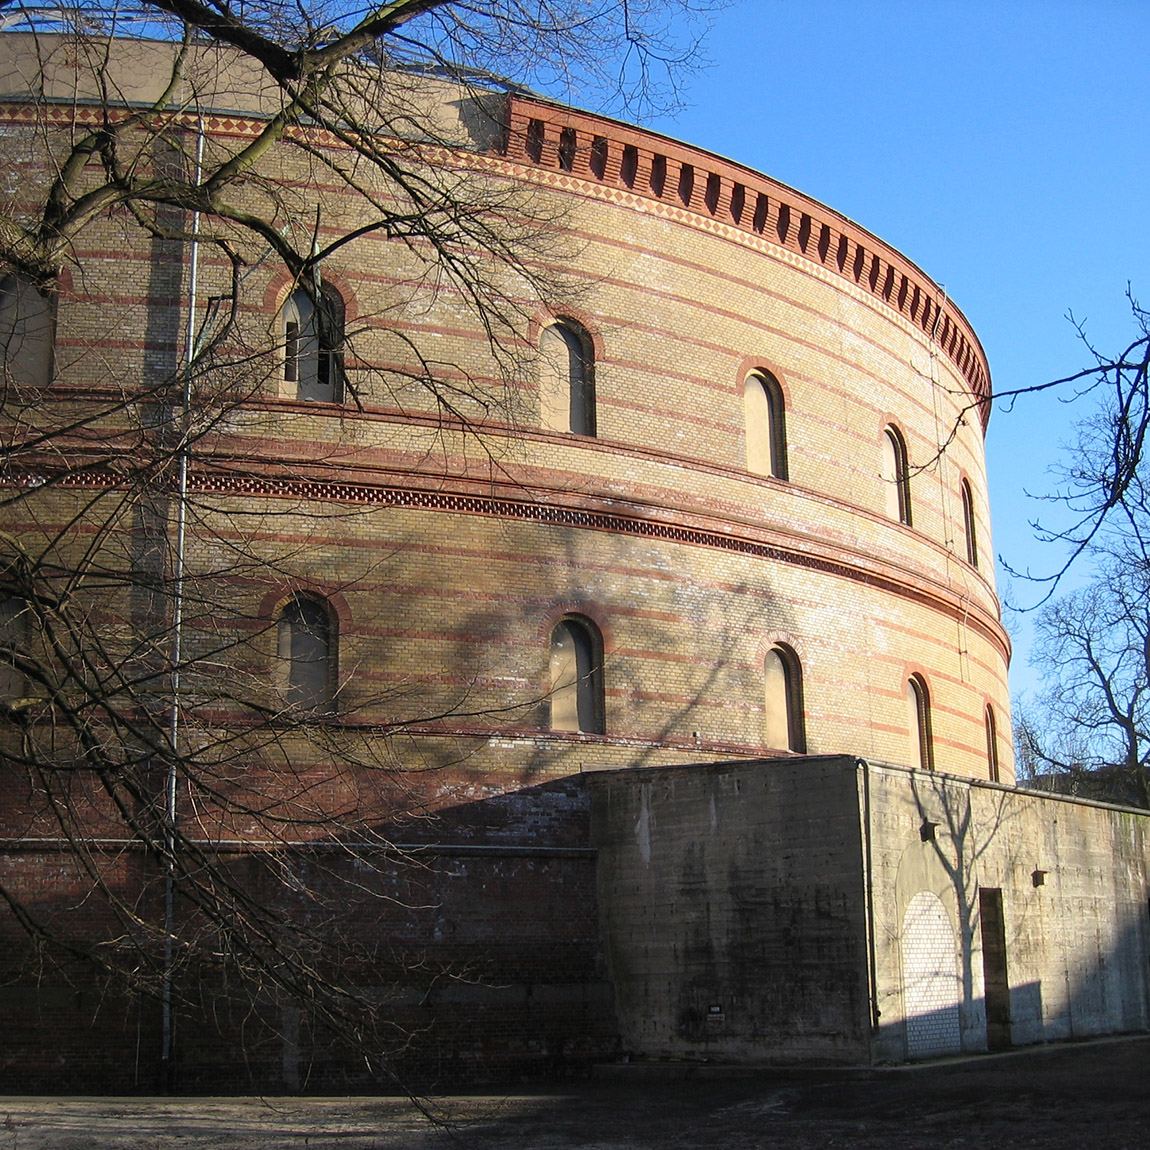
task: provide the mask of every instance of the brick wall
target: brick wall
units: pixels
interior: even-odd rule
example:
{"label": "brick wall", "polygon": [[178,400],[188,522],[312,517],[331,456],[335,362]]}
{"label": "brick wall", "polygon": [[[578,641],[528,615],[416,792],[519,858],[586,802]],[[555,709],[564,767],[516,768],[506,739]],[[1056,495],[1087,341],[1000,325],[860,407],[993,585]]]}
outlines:
{"label": "brick wall", "polygon": [[[293,1091],[370,1090],[401,1083],[409,1087],[580,1075],[618,1050],[613,998],[606,976],[596,902],[594,853],[587,844],[588,799],[577,778],[445,811],[436,823],[394,827],[393,849],[324,842],[272,855],[241,848],[219,851],[216,865],[269,909],[316,935],[316,974],[338,980],[379,1010],[374,1022],[367,1008],[345,1025],[310,1016],[282,988],[250,983],[201,962],[176,970],[173,1038],[174,1065],[168,1082],[160,1065],[161,1017],[158,998],[125,993],[113,978],[71,956],[66,946],[125,945],[124,927],[68,849],[29,842],[0,856],[0,882],[24,903],[54,942],[35,947],[10,916],[0,921],[0,1026],[6,1038],[0,1058],[0,1088],[18,1092]],[[138,911],[161,918],[162,872],[128,847],[108,843],[98,866],[106,880],[136,893]],[[194,914],[182,900],[177,903],[177,928],[183,935]]]}
{"label": "brick wall", "polygon": [[[986,776],[985,705],[996,707],[1003,778],[1011,774],[1005,636],[998,617],[980,423],[974,404],[986,372],[973,333],[949,303],[937,328],[925,303],[934,285],[895,252],[835,216],[837,230],[915,280],[916,308],[834,257],[798,240],[799,218],[817,207],[792,192],[794,227],[779,230],[780,187],[762,183],[774,214],[761,229],[734,223],[728,210],[627,187],[617,171],[617,145],[643,134],[602,121],[612,145],[604,175],[529,158],[512,131],[508,158],[474,157],[483,179],[516,187],[526,211],[562,220],[538,255],[563,265],[568,287],[551,308],[579,320],[596,346],[597,438],[542,432],[533,364],[501,377],[474,317],[451,289],[432,296],[416,285],[416,258],[376,235],[351,243],[324,268],[347,302],[352,405],[302,404],[281,397],[276,311],[289,286],[269,260],[246,277],[243,320],[220,378],[246,396],[202,443],[201,485],[219,489],[218,507],[263,511],[257,542],[279,566],[275,578],[235,587],[229,607],[241,627],[273,589],[295,584],[343,594],[349,616],[340,635],[346,709],[373,721],[392,712],[389,687],[421,681],[400,708],[404,720],[462,699],[518,707],[494,721],[512,737],[482,769],[519,772],[540,761],[538,697],[546,690],[547,619],[583,609],[608,623],[607,734],[599,750],[557,739],[548,763],[557,771],[587,754],[622,763],[616,738],[690,754],[763,754],[762,655],[772,641],[786,640],[802,662],[809,749],[909,760],[903,684],[917,670],[930,685],[936,740],[956,772]],[[187,254],[161,252],[117,218],[93,223],[58,315],[59,403],[82,386],[114,387],[176,356]],[[787,401],[788,482],[747,473],[741,381],[756,366],[775,373]],[[395,329],[432,346],[448,382],[484,393],[485,408],[457,394],[468,427],[444,416],[431,394],[401,374],[413,364]],[[912,463],[913,528],[888,521],[879,462],[885,425],[901,429]],[[330,234],[363,222],[365,210],[344,189],[313,182]],[[979,570],[965,562],[960,482],[972,484],[980,545]],[[193,563],[212,570],[231,545],[210,527],[191,543]],[[200,269],[202,299],[225,287],[230,269],[205,250]],[[528,354],[547,311],[528,301],[537,318],[509,338]],[[313,178],[286,148],[274,161],[283,180]],[[677,144],[676,161],[707,173],[720,162]],[[167,270],[162,293],[155,275],[159,258]]]}
{"label": "brick wall", "polygon": [[[259,245],[230,235],[246,265],[238,317],[196,385],[184,642],[203,662],[184,677],[186,740],[231,733],[237,753],[179,807],[211,840],[258,847],[270,832],[313,851],[386,828],[394,841],[437,844],[449,914],[383,915],[378,938],[424,940],[453,964],[479,963],[483,987],[455,986],[436,1015],[465,1025],[463,1038],[429,1039],[428,1074],[450,1046],[467,1067],[540,1065],[610,1048],[614,1034],[595,961],[584,816],[562,798],[562,780],[583,769],[781,755],[765,743],[763,659],[773,643],[786,643],[801,666],[807,749],[906,762],[912,757],[904,684],[915,673],[929,685],[937,757],[958,775],[986,776],[985,706],[996,708],[1003,778],[1012,778],[1006,669],[1009,650],[995,594],[979,409],[989,374],[970,325],[918,268],[861,228],[768,178],[635,129],[510,98],[504,151],[488,128],[443,162],[470,173],[476,210],[519,228],[530,256],[562,281],[545,300],[504,269],[487,270],[518,312],[494,349],[465,294],[427,271],[422,252],[370,232],[339,249],[322,271],[346,303],[345,402],[297,402],[284,378],[280,308],[293,285]],[[23,457],[8,475],[29,497],[6,506],[2,528],[68,568],[92,546],[115,567],[163,572],[175,509],[161,477],[123,499],[122,465],[156,447],[187,320],[190,246],[150,238],[115,210],[88,225],[60,274],[54,379],[9,409],[29,429],[99,416],[84,436]],[[332,713],[313,723],[253,721],[283,706],[277,612],[301,591],[327,603],[338,662]],[[8,763],[1,816],[12,869],[52,911],[88,903],[82,876],[36,850],[59,831],[41,788]],[[553,315],[580,324],[595,352],[596,437],[543,430],[534,349]],[[602,634],[605,734],[548,731],[549,644],[555,622],[576,613]],[[18,211],[53,172],[49,151],[99,113],[81,103],[16,103],[0,105],[11,192]],[[368,222],[364,201],[287,143],[265,160],[284,214],[332,239]],[[234,1026],[248,1026],[252,1081],[337,1080],[306,1056],[310,1023],[275,1002],[246,1018],[240,995]],[[786,403],[788,480],[747,470],[743,380],[754,369],[772,372]],[[122,593],[100,580],[69,589],[109,651],[129,652],[165,610],[140,585]],[[15,950],[11,978],[26,1035],[73,1000]],[[880,468],[883,431],[898,427],[910,450],[913,527],[890,520]],[[107,1066],[123,1077],[155,1035],[154,1009],[121,1002]],[[75,786],[69,798],[83,835],[117,841],[117,812],[98,786]],[[214,1047],[191,1025],[202,1050],[180,1066],[190,1084],[223,1082],[235,1036]],[[239,147],[256,129],[229,94],[227,115],[208,117],[208,149]],[[206,242],[199,251],[200,321],[233,272]],[[981,549],[978,569],[966,563],[960,490],[970,482]],[[502,803],[531,790],[538,834],[526,840]],[[427,1010],[423,988],[396,990],[396,1012]],[[569,165],[556,148],[561,127],[574,125],[578,151]],[[256,181],[234,188],[236,208],[262,208]],[[80,1026],[67,1046],[74,1067],[91,1057]],[[529,119],[545,123],[538,154],[525,147]],[[662,155],[671,181],[657,191],[650,175]],[[436,366],[427,382],[409,340]],[[636,148],[638,168],[628,176],[622,149]],[[146,402],[121,402],[156,384]],[[87,997],[73,1019],[92,1018]]]}

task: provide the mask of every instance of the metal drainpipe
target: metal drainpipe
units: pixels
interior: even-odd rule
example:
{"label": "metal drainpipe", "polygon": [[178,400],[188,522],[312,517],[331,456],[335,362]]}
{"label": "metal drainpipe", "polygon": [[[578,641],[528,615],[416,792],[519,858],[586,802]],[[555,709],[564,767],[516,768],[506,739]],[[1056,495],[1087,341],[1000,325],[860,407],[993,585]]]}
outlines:
{"label": "metal drainpipe", "polygon": [[861,758],[856,761],[856,766],[861,770],[863,785],[864,888],[871,1025],[873,1031],[877,1031],[880,1023],[880,1012],[878,1004],[877,969],[872,872],[871,810],[869,764]]}
{"label": "metal drainpipe", "polygon": [[[180,668],[182,657],[183,594],[186,538],[186,506],[189,462],[187,437],[192,403],[192,365],[196,342],[195,315],[197,302],[200,213],[197,209],[192,217],[187,319],[184,352],[184,375],[180,413],[175,552],[173,566],[173,617],[171,695],[169,718],[169,761],[165,790],[165,808],[166,822],[165,931],[163,963],[161,1071],[164,1089],[172,1086],[172,989],[175,876],[174,857],[176,845],[177,805],[177,753],[180,734]],[[201,183],[204,145],[204,120],[198,116],[194,185]]]}

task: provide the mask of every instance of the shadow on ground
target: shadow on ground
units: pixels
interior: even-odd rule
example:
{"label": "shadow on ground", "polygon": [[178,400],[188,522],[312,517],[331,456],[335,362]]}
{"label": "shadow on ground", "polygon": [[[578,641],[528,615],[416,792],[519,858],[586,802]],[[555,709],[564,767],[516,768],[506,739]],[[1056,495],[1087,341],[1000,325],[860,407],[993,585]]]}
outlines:
{"label": "shadow on ground", "polygon": [[807,1071],[724,1078],[712,1069],[688,1074],[681,1067],[633,1068],[607,1079],[554,1090],[501,1096],[454,1096],[433,1101],[449,1128],[433,1128],[407,1102],[397,1099],[198,1099],[0,1098],[0,1150],[78,1150],[95,1147],[141,1150],[304,1150],[427,1150],[456,1147],[478,1150],[688,1150],[738,1150],[755,1147],[803,1150],[831,1147],[894,1150],[927,1147],[1041,1147],[1045,1150],[1140,1150],[1150,1144],[1150,1094],[1144,1089],[1150,1067],[1150,1038],[1142,1037],[1025,1050],[1001,1056],[869,1072]]}

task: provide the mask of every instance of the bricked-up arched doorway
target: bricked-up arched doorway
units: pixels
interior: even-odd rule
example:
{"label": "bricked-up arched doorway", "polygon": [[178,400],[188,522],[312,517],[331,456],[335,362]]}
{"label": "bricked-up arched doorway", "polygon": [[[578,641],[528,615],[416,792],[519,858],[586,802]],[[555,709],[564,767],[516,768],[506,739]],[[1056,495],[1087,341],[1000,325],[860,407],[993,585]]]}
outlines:
{"label": "bricked-up arched doorway", "polygon": [[959,1017],[960,983],[956,957],[954,930],[942,901],[933,892],[921,891],[911,899],[903,918],[901,941],[904,1010],[907,1039],[907,1058],[915,1059],[960,1052],[961,1040]]}

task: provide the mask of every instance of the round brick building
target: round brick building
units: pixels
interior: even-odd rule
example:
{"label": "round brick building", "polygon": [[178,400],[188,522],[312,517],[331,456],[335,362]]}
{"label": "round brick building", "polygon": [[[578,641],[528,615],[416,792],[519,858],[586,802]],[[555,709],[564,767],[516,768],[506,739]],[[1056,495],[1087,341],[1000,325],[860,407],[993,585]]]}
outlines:
{"label": "round brick building", "polygon": [[[995,593],[983,445],[990,375],[975,333],[945,293],[909,260],[831,209],[740,165],[650,132],[524,96],[503,94],[443,102],[442,119],[461,147],[440,152],[444,171],[529,206],[537,231],[517,236],[517,258],[558,272],[562,283],[545,306],[501,268],[504,295],[521,294],[498,354],[457,291],[428,283],[422,263],[393,237],[368,230],[325,259],[319,292],[305,293],[271,260],[247,259],[238,325],[221,345],[230,400],[190,464],[200,523],[243,510],[251,553],[267,560],[231,573],[219,521],[188,546],[189,571],[230,582],[221,627],[249,636],[231,659],[258,689],[357,738],[399,733],[398,762],[453,765],[452,784],[494,791],[583,768],[784,755],[846,753],[976,777],[1013,780],[1006,670],[1010,650]],[[113,214],[93,222],[53,301],[54,388],[88,393],[178,367],[189,317],[205,332],[230,270],[219,249],[201,245],[193,290],[191,243],[148,236]],[[38,61],[37,90],[20,69],[21,37],[7,36],[5,119],[30,185],[45,178],[37,141],[99,118],[64,60]],[[364,209],[347,186],[288,151],[265,162],[285,224],[329,237],[356,229]],[[238,66],[216,72],[180,120],[184,160],[200,147],[232,147],[257,130],[261,112]],[[88,474],[60,482],[58,492],[99,482]],[[99,376],[114,348],[116,380]],[[10,274],[6,299],[26,289]],[[36,482],[29,463],[14,481]]]}
{"label": "round brick building", "polygon": [[[88,1088],[234,1088],[240,1051],[253,1084],[340,1089],[372,1078],[363,1056],[444,1082],[495,1071],[557,1073],[627,1049],[697,1053],[727,1026],[733,1050],[846,1059],[907,1050],[895,939],[910,904],[937,941],[976,888],[1026,907],[1054,852],[1042,813],[1026,815],[1042,842],[1024,840],[1010,752],[1006,638],[994,589],[983,441],[991,387],[978,337],[938,285],[878,238],[800,193],[687,144],[516,92],[455,86],[428,75],[348,62],[324,129],[247,57],[216,44],[0,34],[0,177],[4,182],[0,317],[5,494],[0,534],[0,764],[4,790],[2,886],[15,913],[1,923],[9,1088]],[[982,1005],[963,1001],[966,1050],[988,1034]],[[959,992],[978,995],[975,977],[946,983],[946,1016],[959,1034]],[[952,930],[956,962],[971,963],[969,919]],[[1054,937],[1001,917],[1020,938]]]}

